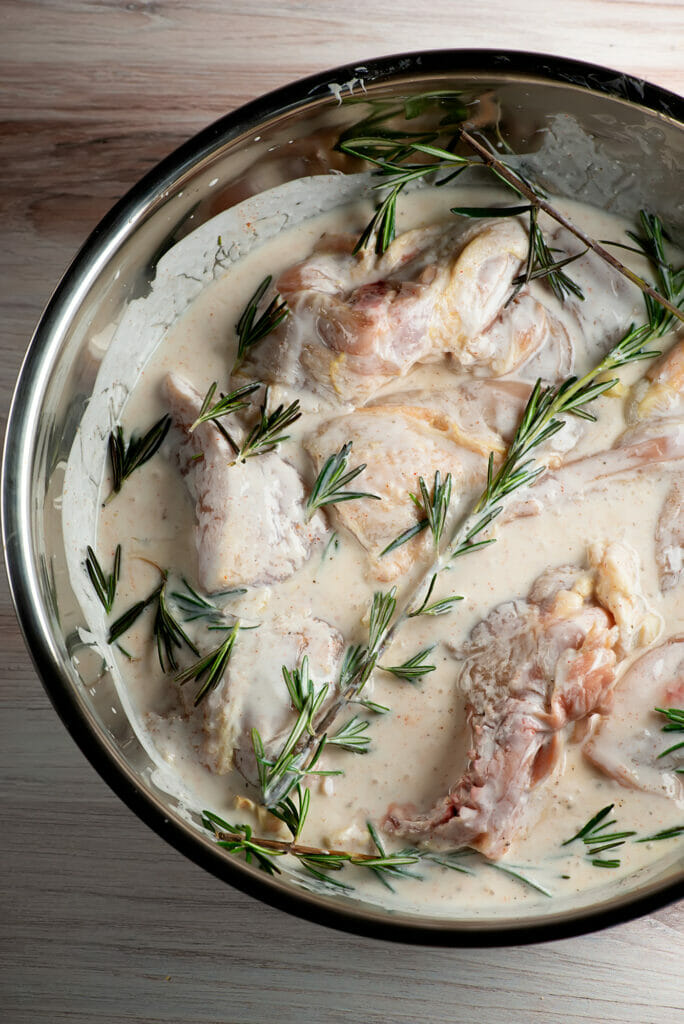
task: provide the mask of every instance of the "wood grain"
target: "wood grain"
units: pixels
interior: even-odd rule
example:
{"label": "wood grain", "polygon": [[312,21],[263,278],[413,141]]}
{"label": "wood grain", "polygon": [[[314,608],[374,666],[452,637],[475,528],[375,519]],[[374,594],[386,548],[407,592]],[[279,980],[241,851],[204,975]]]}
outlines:
{"label": "wood grain", "polygon": [[[674,1024],[684,1020],[682,984],[684,915],[678,906],[610,931],[535,947],[453,951],[399,947],[346,936],[287,917],[215,881],[168,847],[122,806],[81,756],[52,710],[29,661],[4,586],[0,595],[0,632],[4,653],[0,698],[0,748],[3,857],[2,936],[0,1014],[7,1024],[119,1022],[266,1022],[467,1022],[521,1024]],[[16,372],[39,312],[69,259],[104,212],[138,177],[187,136],[241,102],[304,74],[385,53],[450,45],[535,49],[604,63],[683,92],[684,3],[640,0],[526,0],[433,0],[428,4],[397,0],[219,2],[215,0],[111,0],[4,0],[0,8],[0,130],[4,147],[0,196],[2,310],[0,381],[3,422]]]}

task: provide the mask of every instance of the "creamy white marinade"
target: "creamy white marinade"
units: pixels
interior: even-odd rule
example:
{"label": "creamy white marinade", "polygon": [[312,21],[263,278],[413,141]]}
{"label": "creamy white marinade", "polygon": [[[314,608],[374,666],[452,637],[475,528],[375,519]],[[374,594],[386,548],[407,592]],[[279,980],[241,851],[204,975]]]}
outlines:
{"label": "creamy white marinade", "polygon": [[[458,664],[444,644],[462,644],[472,628],[502,602],[525,598],[545,569],[568,563],[586,569],[588,545],[619,541],[638,555],[639,581],[645,605],[653,616],[651,646],[684,631],[684,610],[677,586],[661,594],[654,556],[654,537],[674,472],[652,468],[614,477],[568,499],[554,501],[536,515],[511,519],[496,528],[496,544],[460,560],[440,579],[434,597],[455,593],[465,597],[449,616],[416,618],[405,624],[383,663],[394,665],[437,642],[430,659],[437,669],[414,686],[376,670],[363,695],[391,708],[391,714],[369,717],[370,750],[363,756],[328,750],[324,767],[342,768],[345,774],[313,785],[311,810],[303,838],[307,843],[369,852],[366,820],[380,824],[395,801],[426,810],[449,791],[468,756],[462,696],[455,686]],[[621,865],[609,873],[591,865],[579,845],[560,847],[598,808],[614,802],[617,827],[647,835],[682,823],[676,800],[623,787],[588,762],[579,743],[567,743],[553,774],[532,791],[523,821],[501,864],[519,867],[562,899],[633,873],[664,853],[663,844],[631,844],[621,849]],[[126,402],[122,419],[125,432],[140,431],[169,409],[163,383],[171,371],[186,380],[203,396],[212,381],[225,381],[235,358],[235,325],[250,295],[267,273],[276,276],[309,253],[321,235],[364,225],[368,209],[362,204],[325,213],[271,239],[205,288],[165,335]],[[123,570],[117,593],[117,612],[148,595],[160,578],[152,563],[171,569],[178,590],[181,576],[198,588],[194,506],[169,444],[136,472],[98,517],[97,550],[104,566],[110,565],[117,542],[124,548]],[[173,679],[160,671],[148,618],[142,617],[122,639],[133,660],[114,654],[140,728],[180,779],[196,810],[206,806],[231,822],[250,821],[262,832],[271,824],[253,817],[240,798],[258,799],[257,791],[235,769],[221,775],[207,767],[205,706],[193,713]],[[330,517],[324,509],[325,536],[315,542],[306,563],[286,580],[252,588],[224,605],[248,624],[315,618],[334,626],[349,644],[363,642],[366,614],[375,589],[387,588],[356,539],[338,525],[335,544],[329,547]],[[421,864],[422,881],[402,880],[395,895],[379,891],[377,883],[348,868],[348,878],[364,896],[398,906],[429,906],[435,913],[484,912],[546,898],[483,862],[464,861],[472,876]],[[604,336],[621,324],[642,319],[642,297],[592,262],[583,275],[580,263],[572,266],[586,293],[582,311],[590,341],[585,352],[576,351],[576,370],[583,372],[605,352]],[[643,375],[643,363],[621,371],[623,387],[596,403],[599,422],[586,428],[565,461],[607,450],[624,429],[630,386]],[[484,205],[502,199],[490,190],[423,190],[407,196],[400,212],[399,230],[450,221],[451,205]],[[315,409],[310,408],[290,429],[280,452],[310,486],[315,474],[302,442],[344,410]],[[427,394],[459,374],[452,361],[415,365],[407,376],[385,383],[371,401],[420,390]],[[560,200],[558,205],[596,237],[623,238],[624,225],[598,211]],[[263,687],[265,703],[282,686],[281,663],[265,646],[253,667],[253,688]],[[562,323],[571,317],[542,283],[530,289]],[[216,645],[216,635],[193,623],[184,625],[203,653]],[[402,591],[422,570],[418,562],[394,580]],[[619,668],[621,676],[649,645],[629,653]],[[290,402],[299,394],[292,387],[276,394],[276,401]],[[385,837],[389,849],[405,846],[407,840]],[[372,490],[363,474],[353,485]],[[259,515],[259,500],[249,514]],[[110,485],[105,473],[103,497]]]}

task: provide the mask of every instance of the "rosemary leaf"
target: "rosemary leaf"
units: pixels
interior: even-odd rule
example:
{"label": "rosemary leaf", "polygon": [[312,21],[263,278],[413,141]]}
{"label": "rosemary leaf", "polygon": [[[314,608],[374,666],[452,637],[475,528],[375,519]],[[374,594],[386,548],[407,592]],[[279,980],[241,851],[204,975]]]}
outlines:
{"label": "rosemary leaf", "polygon": [[660,841],[678,837],[684,835],[684,825],[680,825],[668,829],[662,830],[654,834],[635,840],[636,843],[642,843],[654,841]]}
{"label": "rosemary leaf", "polygon": [[329,554],[331,559],[337,552],[339,548],[339,538],[336,531],[334,530],[326,544],[321,556],[321,563],[324,563]]}
{"label": "rosemary leaf", "polygon": [[504,218],[529,213],[532,208],[529,204],[525,205],[508,207],[455,207],[451,209],[451,213],[470,218]]}
{"label": "rosemary leaf", "polygon": [[420,520],[414,525],[405,531],[396,538],[380,552],[380,557],[382,557],[403,545],[428,527],[428,519],[426,518]]}
{"label": "rosemary leaf", "polygon": [[383,714],[390,713],[391,709],[388,707],[367,699],[354,699],[350,700],[350,704],[358,704],[371,712],[378,714]]}
{"label": "rosemary leaf", "polygon": [[518,870],[508,866],[499,862],[489,861],[488,866],[512,877],[529,887],[549,898],[553,898],[553,893],[545,887],[540,884]]}
{"label": "rosemary leaf", "polygon": [[592,832],[596,830],[596,826],[600,824],[612,811],[614,804],[610,804],[603,808],[584,824],[581,829],[570,838],[561,843],[561,846],[566,846],[578,839],[583,839]]}

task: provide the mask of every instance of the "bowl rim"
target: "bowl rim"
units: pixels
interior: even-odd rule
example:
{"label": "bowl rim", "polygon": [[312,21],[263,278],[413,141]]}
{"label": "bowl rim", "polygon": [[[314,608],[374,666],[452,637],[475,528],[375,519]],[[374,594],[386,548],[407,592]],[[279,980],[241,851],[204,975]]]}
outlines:
{"label": "bowl rim", "polygon": [[330,94],[329,83],[350,81],[362,74],[366,82],[376,84],[406,73],[425,76],[456,71],[490,77],[501,73],[564,84],[607,95],[666,116],[684,127],[684,98],[661,87],[603,66],[543,53],[489,49],[439,49],[395,54],[342,65],[292,82],[246,103],[208,125],[164,158],[123,196],[95,227],[64,273],[42,313],[22,363],[8,417],[2,465],[2,535],[9,587],[23,637],[43,686],[69,733],[101,777],[140,819],[190,860],[248,895],[307,920],[368,937],[433,946],[503,946],[567,938],[623,922],[657,910],[684,896],[684,879],[662,886],[652,884],[643,895],[611,906],[568,913],[567,917],[520,925],[507,918],[493,926],[484,923],[452,924],[448,919],[409,923],[386,911],[382,916],[335,904],[314,893],[278,885],[227,856],[172,819],[136,781],[132,773],[112,755],[90,725],[72,685],[60,671],[47,625],[32,599],[38,588],[28,535],[30,459],[15,459],[14,451],[26,451],[42,395],[36,391],[62,321],[68,322],[78,296],[83,295],[121,241],[130,234],[150,203],[202,158],[208,157],[222,145],[268,119]]}

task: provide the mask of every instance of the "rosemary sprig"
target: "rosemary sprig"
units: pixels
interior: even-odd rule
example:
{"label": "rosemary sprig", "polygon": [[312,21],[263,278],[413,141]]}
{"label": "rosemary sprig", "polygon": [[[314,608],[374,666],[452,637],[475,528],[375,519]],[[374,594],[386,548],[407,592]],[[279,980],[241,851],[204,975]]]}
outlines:
{"label": "rosemary sprig", "polygon": [[562,304],[571,293],[581,301],[585,300],[581,287],[561,269],[585,254],[587,250],[560,260],[555,260],[538,224],[538,208],[531,207],[529,213],[529,247],[532,257],[527,260],[525,272],[513,280],[514,287],[519,288],[535,279],[545,279],[556,297]]}
{"label": "rosemary sprig", "polygon": [[250,826],[245,824],[233,825],[212,812],[205,810],[202,815],[202,824],[214,837],[218,845],[235,855],[243,855],[248,863],[255,862],[260,869],[271,875],[280,874],[281,870],[275,859],[285,855],[291,855],[312,875],[318,879],[346,889],[350,887],[329,877],[328,873],[340,871],[347,865],[371,870],[382,881],[389,885],[387,879],[405,877],[411,874],[405,868],[420,861],[419,851],[409,854],[405,853],[387,854],[379,843],[377,834],[369,823],[369,833],[378,849],[377,854],[365,854],[347,850],[327,849],[301,844],[299,840],[308,808],[309,802],[298,785],[297,790],[299,806],[289,799],[286,811],[275,815],[287,825],[293,836],[293,840],[285,840],[255,837]]}
{"label": "rosemary sprig", "polygon": [[[362,235],[357,248],[367,248],[375,236],[377,252],[383,252],[394,236],[397,197],[409,180],[424,177],[434,172],[451,168],[453,173],[437,183],[444,184],[469,166],[482,166],[489,169],[494,176],[522,198],[526,199],[535,210],[541,210],[564,227],[603,260],[638,287],[654,303],[666,310],[679,321],[684,322],[684,311],[668,296],[660,293],[595,240],[551,205],[545,197],[542,189],[528,181],[501,158],[486,140],[482,141],[461,126],[449,146],[461,139],[480,159],[469,158],[433,144],[438,132],[429,140],[412,140],[404,133],[385,130],[378,136],[364,136],[348,130],[338,143],[338,148],[348,154],[373,163],[388,180],[374,188],[390,187],[391,191],[385,209],[379,209]],[[433,163],[406,166],[403,162],[410,156],[430,157]],[[550,270],[561,291],[567,288],[567,280],[559,283],[559,268]]]}
{"label": "rosemary sprig", "polygon": [[146,462],[157,452],[164,440],[171,424],[171,417],[165,414],[141,438],[132,434],[127,445],[121,425],[117,425],[109,435],[108,446],[112,475],[112,490],[105,501],[105,505],[120,491],[125,480],[138,468]]}
{"label": "rosemary sprig", "polygon": [[108,636],[108,643],[113,643],[122,635],[130,629],[147,607],[154,605],[153,634],[155,638],[160,666],[163,672],[175,671],[178,667],[175,651],[185,645],[198,657],[199,651],[170,611],[167,603],[166,590],[168,579],[168,571],[159,569],[162,578],[160,583],[147,598],[137,602],[126,611],[111,625]]}
{"label": "rosemary sprig", "polygon": [[669,310],[653,300],[649,294],[645,295],[645,299],[649,328],[655,337],[661,337],[674,327],[676,319],[674,313],[684,305],[684,266],[676,270],[667,259],[664,243],[668,235],[662,223],[658,217],[642,210],[640,216],[642,234],[627,232],[650,262],[654,268],[661,292],[666,296],[673,308]]}
{"label": "rosemary sprig", "polygon": [[348,647],[345,653],[339,675],[339,687],[342,691],[346,690],[362,667],[366,656],[367,648],[361,645],[353,645]]}
{"label": "rosemary sprig", "polygon": [[269,274],[260,284],[250,299],[236,326],[238,338],[238,347],[236,360],[232,370],[234,374],[253,347],[281,324],[289,313],[287,303],[276,295],[261,315],[257,316],[257,312],[259,305],[271,283],[272,278]]}
{"label": "rosemary sprig", "polygon": [[395,853],[387,853],[373,823],[367,821],[367,830],[377,852],[368,854],[342,849],[326,849],[301,843],[301,834],[310,804],[310,792],[297,784],[294,793],[295,799],[288,796],[277,809],[271,809],[271,813],[285,824],[293,837],[289,840],[255,837],[251,827],[245,824],[233,825],[208,810],[203,811],[202,824],[214,837],[218,845],[233,855],[242,855],[248,863],[255,862],[259,868],[270,875],[281,874],[276,858],[287,855],[292,856],[315,878],[347,890],[354,888],[333,878],[329,872],[339,872],[348,866],[370,870],[382,885],[394,892],[393,882],[409,878],[422,881],[424,876],[411,869],[420,864],[432,865],[472,876],[475,872],[461,860],[476,857],[479,864],[502,872],[547,897],[554,895],[548,889],[515,867],[489,861],[472,851],[467,850],[439,853],[410,846]]}
{"label": "rosemary sprig", "polygon": [[441,473],[436,470],[431,494],[423,477],[419,477],[419,485],[420,495],[409,492],[410,497],[414,504],[422,515],[418,522],[403,532],[384,548],[380,555],[382,557],[401,546],[428,527],[432,531],[434,547],[438,548],[445,524],[451,498],[452,486],[452,476],[449,472],[443,482],[441,478]]}
{"label": "rosemary sprig", "polygon": [[420,502],[412,495],[415,504],[424,511],[428,526],[433,536],[434,548],[438,548],[445,524],[451,498],[452,486],[452,474],[448,473],[443,483],[439,469],[435,473],[433,488],[430,495],[423,476],[419,477]]}
{"label": "rosemary sprig", "polygon": [[572,377],[557,385],[543,388],[539,379],[531,394],[518,427],[499,470],[494,474],[493,452],[489,457],[487,483],[470,516],[452,541],[450,557],[454,558],[493,542],[493,538],[483,540],[478,538],[503,510],[502,501],[515,490],[533,483],[545,470],[544,464],[537,464],[532,456],[536,449],[563,428],[563,421],[560,416],[571,414],[594,419],[585,408],[617,383],[617,379],[604,379],[607,373],[635,361],[651,358],[661,353],[647,348],[653,338],[653,333],[648,324],[639,327],[632,326],[623,337],[597,365],[580,379]]}
{"label": "rosemary sprig", "polygon": [[[389,189],[388,193],[378,205],[371,219],[359,238],[353,251],[355,253],[373,247],[377,255],[381,255],[387,250],[396,237],[396,216],[397,200],[408,184],[444,170],[452,170],[450,175],[436,183],[443,186],[473,163],[464,158],[455,158],[452,153],[453,160],[404,167],[391,163],[372,160],[380,166],[379,174],[385,179],[371,187],[375,190]],[[460,164],[458,170],[453,172],[453,162]],[[345,152],[353,153],[348,147]],[[352,155],[362,156],[358,152]]]}
{"label": "rosemary sprig", "polygon": [[499,179],[503,181],[541,210],[564,227],[603,260],[638,287],[646,297],[667,310],[680,322],[684,322],[684,311],[669,298],[659,293],[636,273],[626,266],[609,252],[599,243],[557,210],[544,198],[539,189],[536,189],[519,174],[508,166],[493,152],[476,139],[470,132],[462,129],[459,136],[481,157],[484,164],[489,167]]}
{"label": "rosemary sprig", "polygon": [[[278,755],[272,760],[266,757],[264,744],[258,729],[253,728],[251,736],[264,803],[268,808],[277,807],[301,779],[308,774],[322,774],[314,769],[327,742],[327,735],[322,735],[314,754],[304,767],[304,759],[298,751],[299,742],[305,734],[313,738],[316,734],[313,724],[314,717],[321,707],[329,691],[329,685],[325,682],[317,692],[309,675],[308,660],[305,656],[298,669],[292,670],[283,667],[283,677],[294,707],[298,712],[297,718]],[[278,787],[278,794],[275,798],[272,793]]]}
{"label": "rosemary sprig", "polygon": [[303,718],[305,731],[314,736],[312,725],[312,718],[325,699],[329,688],[326,683],[317,693],[310,675],[308,655],[302,658],[300,665],[292,669],[282,666],[282,673],[293,707]]}
{"label": "rosemary sprig", "polygon": [[434,649],[436,645],[435,644],[423,649],[416,654],[401,665],[397,666],[377,666],[384,671],[389,673],[402,680],[412,683],[421,679],[427,674],[436,670],[436,666],[427,661],[428,657]]}
{"label": "rosemary sprig", "polygon": [[[662,715],[667,719],[667,723],[662,728],[662,732],[684,732],[684,709],[672,708],[655,708],[655,711]],[[684,740],[672,745],[658,754],[658,759],[662,758],[684,747]]]}
{"label": "rosemary sprig", "polygon": [[[182,581],[186,589],[185,592],[172,591],[170,596],[174,599],[181,611],[186,622],[204,620],[211,625],[224,625],[224,618],[221,609],[207,598],[201,595],[183,577]],[[214,595],[220,598],[239,596],[247,593],[247,588],[234,588]]]}
{"label": "rosemary sprig", "polygon": [[317,477],[306,504],[307,519],[311,517],[316,510],[326,505],[364,498],[369,498],[375,500],[381,500],[379,496],[365,492],[346,491],[342,489],[363,472],[366,468],[366,464],[362,464],[348,471],[347,466],[352,442],[347,442],[338,452],[328,457]]}
{"label": "rosemary sprig", "polygon": [[274,451],[277,445],[288,439],[289,435],[281,433],[302,417],[298,399],[286,408],[281,404],[272,412],[267,412],[269,392],[268,386],[265,390],[258,421],[249,433],[236,455],[236,461],[245,461],[249,458]]}
{"label": "rosemary sprig", "polygon": [[375,662],[379,653],[383,638],[396,608],[396,587],[392,587],[388,592],[375,592],[371,607],[369,626],[369,639],[366,660],[371,659]]}
{"label": "rosemary sprig", "polygon": [[[240,629],[240,621],[238,618],[232,628],[221,644],[207,655],[199,657],[198,661],[175,676],[175,681],[181,685],[191,680],[202,683],[194,697],[193,703],[196,708],[208,694],[217,687],[222,678],[229,660]],[[199,655],[198,651],[194,652]]]}
{"label": "rosemary sprig", "polygon": [[[309,774],[339,774],[314,769],[327,743],[334,742],[336,736],[329,736],[327,729],[342,707],[357,699],[376,664],[382,638],[396,608],[396,587],[386,593],[375,592],[369,616],[368,646],[356,645],[347,648],[341,665],[338,682],[338,696],[325,711],[321,709],[330,689],[326,682],[317,692],[308,677],[308,662],[304,658],[298,672],[283,668],[283,675],[294,706],[299,713],[276,758],[272,761],[266,758],[262,739],[257,730],[252,729],[252,742],[259,770],[260,786],[265,806],[270,808],[279,804],[302,778]],[[353,719],[354,726],[350,744],[339,742],[340,736],[336,734],[339,745],[356,752],[365,747],[367,722],[360,725]]]}
{"label": "rosemary sprig", "polygon": [[89,546],[87,548],[86,569],[97,596],[108,615],[112,610],[115,598],[117,584],[120,576],[121,558],[121,545],[117,544],[115,552],[112,571],[110,575],[105,574],[99,562],[93,549]]}
{"label": "rosemary sprig", "polygon": [[250,403],[243,401],[246,397],[261,387],[261,383],[257,381],[239,388],[226,395],[222,394],[219,400],[212,405],[213,400],[217,387],[217,382],[213,382],[209,388],[202,403],[198,416],[189,429],[190,434],[202,423],[213,421],[218,427],[218,419],[222,417],[248,407]]}

